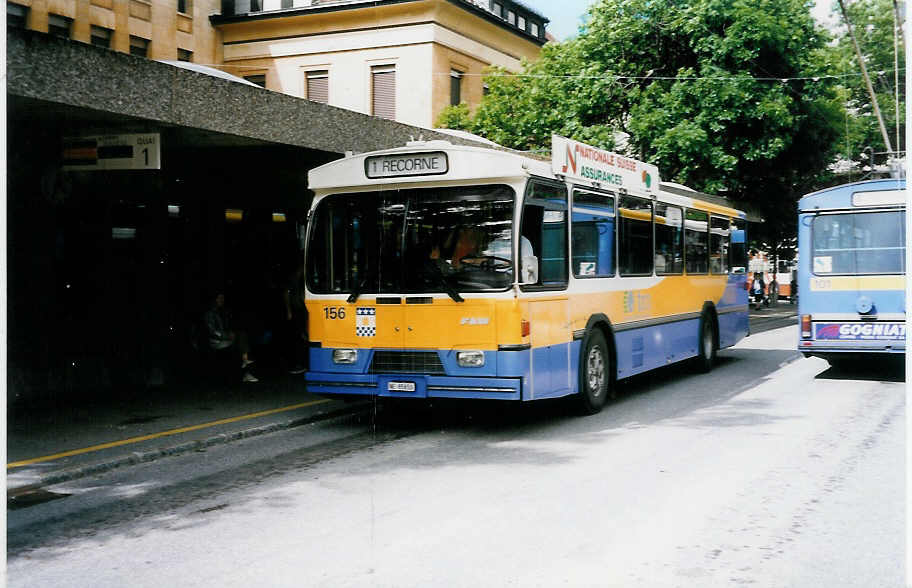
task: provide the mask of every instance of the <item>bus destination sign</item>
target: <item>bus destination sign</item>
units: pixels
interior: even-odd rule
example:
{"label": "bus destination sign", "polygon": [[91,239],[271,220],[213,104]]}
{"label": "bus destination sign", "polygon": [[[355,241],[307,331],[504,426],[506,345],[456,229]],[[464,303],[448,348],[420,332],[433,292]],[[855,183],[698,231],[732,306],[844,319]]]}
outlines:
{"label": "bus destination sign", "polygon": [[372,156],[365,159],[365,172],[367,177],[371,179],[414,176],[435,175],[440,175],[448,173],[448,161],[446,152],[428,152],[426,153],[408,153]]}

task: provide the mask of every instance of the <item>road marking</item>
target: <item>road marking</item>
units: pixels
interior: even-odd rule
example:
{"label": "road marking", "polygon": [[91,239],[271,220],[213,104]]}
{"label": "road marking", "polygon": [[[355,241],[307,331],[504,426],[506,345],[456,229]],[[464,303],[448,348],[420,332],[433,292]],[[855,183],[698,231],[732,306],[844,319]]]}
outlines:
{"label": "road marking", "polygon": [[112,442],[35,458],[8,463],[6,467],[9,469],[62,458],[126,445],[207,428],[215,426],[237,422],[320,404],[332,401],[329,399],[322,399],[279,408],[248,414],[161,432]]}

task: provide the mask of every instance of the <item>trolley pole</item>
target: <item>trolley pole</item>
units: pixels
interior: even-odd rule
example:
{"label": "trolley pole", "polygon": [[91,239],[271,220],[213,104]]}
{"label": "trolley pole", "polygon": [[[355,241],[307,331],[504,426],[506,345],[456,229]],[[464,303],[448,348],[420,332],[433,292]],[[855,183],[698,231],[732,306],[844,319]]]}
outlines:
{"label": "trolley pole", "polygon": [[860,67],[872,104],[886,148],[887,152],[893,152],[891,142],[881,113],[876,95],[874,92],[861,52],[845,7],[844,0],[838,0],[841,11],[849,33]]}

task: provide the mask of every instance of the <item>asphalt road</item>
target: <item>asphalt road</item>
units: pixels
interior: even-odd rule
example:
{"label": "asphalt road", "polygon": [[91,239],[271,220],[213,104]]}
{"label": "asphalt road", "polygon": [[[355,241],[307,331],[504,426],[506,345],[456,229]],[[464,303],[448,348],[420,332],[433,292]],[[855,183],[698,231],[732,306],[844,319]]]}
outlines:
{"label": "asphalt road", "polygon": [[560,401],[521,407],[485,404],[446,403],[421,411],[395,406],[361,419],[342,419],[268,435],[49,488],[48,502],[7,512],[9,586],[513,586],[900,586],[904,585],[904,386],[899,375],[877,367],[863,373],[836,372],[821,359],[802,359],[794,350],[794,326],[755,333],[734,349],[721,352],[719,366],[709,375],[696,375],[686,366],[674,366],[624,383],[621,397],[596,416],[577,417]]}

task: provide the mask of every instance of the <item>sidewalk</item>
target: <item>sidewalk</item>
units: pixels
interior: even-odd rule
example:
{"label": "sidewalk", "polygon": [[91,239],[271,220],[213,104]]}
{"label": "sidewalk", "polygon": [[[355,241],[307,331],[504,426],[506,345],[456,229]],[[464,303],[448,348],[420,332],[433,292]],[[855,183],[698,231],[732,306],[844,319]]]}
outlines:
{"label": "sidewalk", "polygon": [[247,437],[263,434],[362,410],[370,404],[366,401],[348,402],[305,393],[303,376],[282,375],[252,383],[191,385],[185,384],[153,388],[124,397],[112,392],[76,395],[60,399],[45,399],[19,402],[7,406],[7,491],[10,496],[38,487],[100,473],[118,467],[149,461]]}

